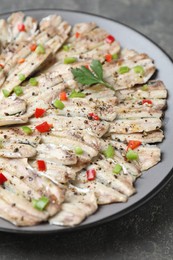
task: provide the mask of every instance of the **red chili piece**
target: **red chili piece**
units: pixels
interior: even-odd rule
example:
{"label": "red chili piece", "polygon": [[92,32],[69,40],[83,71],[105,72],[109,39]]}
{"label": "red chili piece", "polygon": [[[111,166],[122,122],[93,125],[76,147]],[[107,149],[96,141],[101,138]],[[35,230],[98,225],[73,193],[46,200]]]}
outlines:
{"label": "red chili piece", "polygon": [[30,47],[30,49],[32,52],[36,50],[37,46],[36,44],[32,44]]}
{"label": "red chili piece", "polygon": [[86,173],[87,175],[87,180],[89,181],[94,180],[96,176],[96,172],[95,169],[89,169],[89,171],[88,169]]}
{"label": "red chili piece", "polygon": [[23,32],[27,29],[25,29],[25,25],[23,24],[19,24],[18,26],[18,30],[19,32]]}
{"label": "red chili piece", "polygon": [[112,55],[111,54],[107,54],[106,56],[105,54],[105,59],[107,62],[111,62],[112,60]]}
{"label": "red chili piece", "polygon": [[63,101],[67,101],[68,100],[66,92],[61,92],[59,95],[60,100]]}
{"label": "red chili piece", "polygon": [[0,185],[2,185],[5,181],[6,183],[7,179],[1,172],[0,175]]}
{"label": "red chili piece", "polygon": [[36,114],[34,114],[36,118],[42,117],[46,111],[45,109],[40,108],[36,108],[35,113]]}
{"label": "red chili piece", "polygon": [[2,64],[0,64],[0,68],[3,69],[4,67],[4,65]]}
{"label": "red chili piece", "polygon": [[41,133],[47,132],[50,131],[50,130],[52,126],[53,125],[48,124],[47,122],[43,122],[42,124],[36,126],[35,128]]}
{"label": "red chili piece", "polygon": [[135,140],[130,140],[128,143],[127,147],[127,151],[128,149],[132,149],[132,150],[140,146],[141,145],[141,141]]}
{"label": "red chili piece", "polygon": [[46,171],[46,165],[45,161],[41,160],[37,160],[37,164],[39,172],[40,171]]}
{"label": "red chili piece", "polygon": [[148,103],[146,104],[152,104],[152,101],[151,100],[144,99],[142,100],[142,104]]}
{"label": "red chili piece", "polygon": [[112,43],[116,40],[115,39],[112,35],[108,35],[106,38],[106,42],[111,44]]}
{"label": "red chili piece", "polygon": [[89,113],[88,116],[90,119],[96,120],[100,120],[99,116],[93,113]]}
{"label": "red chili piece", "polygon": [[80,33],[78,32],[76,32],[75,35],[76,38],[79,38],[80,37]]}

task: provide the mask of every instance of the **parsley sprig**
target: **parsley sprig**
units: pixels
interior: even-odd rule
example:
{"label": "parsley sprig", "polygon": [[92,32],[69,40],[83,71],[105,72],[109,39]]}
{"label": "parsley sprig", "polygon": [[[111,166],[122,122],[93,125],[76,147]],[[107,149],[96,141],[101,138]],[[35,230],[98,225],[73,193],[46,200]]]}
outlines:
{"label": "parsley sprig", "polygon": [[115,91],[115,89],[108,83],[103,79],[103,70],[101,62],[98,60],[92,60],[92,62],[90,66],[92,70],[92,71],[85,67],[86,66],[81,66],[81,68],[72,68],[72,70],[71,71],[74,77],[74,78],[77,82],[83,84],[81,85],[86,85],[90,86],[96,84],[101,84]]}

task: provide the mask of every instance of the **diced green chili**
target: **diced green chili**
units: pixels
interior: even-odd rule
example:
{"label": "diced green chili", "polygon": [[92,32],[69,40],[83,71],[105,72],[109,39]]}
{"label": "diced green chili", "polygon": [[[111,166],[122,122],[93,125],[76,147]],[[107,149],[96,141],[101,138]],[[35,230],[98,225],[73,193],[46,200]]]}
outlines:
{"label": "diced green chili", "polygon": [[108,145],[107,149],[103,151],[103,155],[104,154],[106,158],[113,158],[115,154],[115,149],[110,145]]}
{"label": "diced green chili", "polygon": [[53,104],[55,108],[62,110],[65,106],[63,103],[62,101],[61,103],[61,101],[57,99],[57,100],[54,101]]}
{"label": "diced green chili", "polygon": [[38,82],[36,78],[30,78],[29,81],[30,85],[33,86],[37,86],[38,84]]}
{"label": "diced green chili", "polygon": [[23,126],[21,127],[24,133],[28,135],[32,134],[32,129],[30,127],[26,126]]}
{"label": "diced green chili", "polygon": [[138,65],[133,68],[135,73],[137,73],[143,75],[144,75],[144,71],[145,72],[143,67],[139,65]]}
{"label": "diced green chili", "polygon": [[74,91],[76,90],[72,90],[71,94],[70,92],[69,98],[84,98],[86,96],[85,93]]}
{"label": "diced green chili", "polygon": [[64,51],[68,52],[70,49],[70,45],[63,45],[63,47],[62,47]]}
{"label": "diced green chili", "polygon": [[21,80],[21,82],[25,80],[26,78],[24,74],[20,74],[18,75],[20,82]]}
{"label": "diced green chili", "polygon": [[119,57],[120,56],[116,53],[114,54],[112,54],[112,58],[113,60],[117,60]]}
{"label": "diced green chili", "polygon": [[2,94],[3,92],[4,97],[8,97],[10,94],[11,93],[7,90],[6,89],[2,89]]}
{"label": "diced green chili", "polygon": [[147,84],[143,85],[141,89],[143,90],[141,91],[148,91],[149,88]]}
{"label": "diced green chili", "polygon": [[38,210],[43,211],[45,209],[49,202],[49,198],[48,198],[44,196],[43,195],[40,199],[36,200],[37,199],[32,199],[32,201],[33,207],[37,209]]}
{"label": "diced green chili", "polygon": [[80,147],[76,147],[75,149],[75,153],[78,155],[82,155],[83,153],[83,149]]}
{"label": "diced green chili", "polygon": [[38,54],[45,54],[45,49],[43,45],[41,44],[40,44],[36,47],[35,52]]}
{"label": "diced green chili", "polygon": [[130,70],[130,68],[126,66],[123,66],[119,68],[118,73],[120,74],[124,74],[129,72]]}
{"label": "diced green chili", "polygon": [[126,158],[129,160],[137,160],[138,158],[138,153],[134,151],[129,149],[126,154]]}
{"label": "diced green chili", "polygon": [[73,63],[77,61],[77,58],[73,57],[65,57],[64,60],[64,64],[69,64]]}
{"label": "diced green chili", "polygon": [[113,173],[118,174],[121,172],[122,168],[123,167],[119,164],[116,164],[113,169]]}
{"label": "diced green chili", "polygon": [[16,86],[16,88],[15,86],[13,90],[16,95],[19,96],[23,94],[23,88],[22,90],[21,86]]}

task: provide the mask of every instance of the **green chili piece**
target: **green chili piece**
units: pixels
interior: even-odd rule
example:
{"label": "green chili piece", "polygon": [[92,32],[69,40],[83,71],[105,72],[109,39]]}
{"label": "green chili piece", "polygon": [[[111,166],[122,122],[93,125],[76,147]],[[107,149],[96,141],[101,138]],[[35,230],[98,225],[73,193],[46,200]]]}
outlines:
{"label": "green chili piece", "polygon": [[28,135],[32,134],[32,129],[30,127],[26,126],[22,126],[21,129],[22,127],[23,132],[27,134]]}
{"label": "green chili piece", "polygon": [[106,158],[113,158],[115,154],[115,149],[110,145],[109,144],[107,148],[104,152],[103,150],[103,154],[104,154]]}
{"label": "green chili piece", "polygon": [[130,68],[126,66],[123,66],[119,68],[118,73],[120,74],[124,74],[129,72],[130,70]]}
{"label": "green chili piece", "polygon": [[64,60],[64,64],[69,64],[73,63],[77,61],[77,58],[73,57],[65,57]]}
{"label": "green chili piece", "polygon": [[133,68],[135,73],[137,73],[143,75],[144,75],[144,71],[145,72],[143,67],[139,65],[138,65]]}
{"label": "green chili piece", "polygon": [[57,99],[57,100],[54,101],[53,104],[55,108],[62,110],[65,106],[63,103],[62,101],[61,103],[61,101]]}
{"label": "green chili piece", "polygon": [[36,200],[37,199],[32,199],[32,201],[33,207],[37,209],[38,210],[43,211],[45,209],[49,202],[49,198],[48,198],[44,196],[43,195],[40,199]]}
{"label": "green chili piece", "polygon": [[23,88],[22,90],[21,86],[16,86],[16,88],[15,86],[13,90],[16,95],[19,96],[23,94]]}
{"label": "green chili piece", "polygon": [[2,94],[3,92],[4,97],[8,97],[10,94],[11,93],[7,90],[6,89],[2,89]]}
{"label": "green chili piece", "polygon": [[43,45],[41,44],[40,44],[36,47],[35,52],[38,54],[45,54],[45,49]]}
{"label": "green chili piece", "polygon": [[85,93],[74,91],[76,90],[72,90],[71,95],[70,93],[69,98],[84,98],[86,96]]}
{"label": "green chili piece", "polygon": [[80,147],[76,147],[75,149],[75,153],[78,155],[82,155],[83,153],[83,149]]}
{"label": "green chili piece", "polygon": [[36,78],[30,78],[29,82],[31,86],[37,86],[38,84],[38,82]]}
{"label": "green chili piece", "polygon": [[129,160],[137,160],[138,158],[138,153],[134,151],[129,149],[126,154],[126,158]]}
{"label": "green chili piece", "polygon": [[113,169],[113,173],[118,174],[121,172],[122,168],[123,167],[119,164],[116,164]]}

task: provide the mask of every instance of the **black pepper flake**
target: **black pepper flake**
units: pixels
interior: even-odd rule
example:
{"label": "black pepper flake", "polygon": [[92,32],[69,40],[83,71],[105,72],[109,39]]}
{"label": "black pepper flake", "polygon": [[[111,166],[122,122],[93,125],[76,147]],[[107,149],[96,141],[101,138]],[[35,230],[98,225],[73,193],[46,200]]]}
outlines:
{"label": "black pepper flake", "polygon": [[19,148],[15,148],[13,151],[14,153],[15,151],[15,153],[19,151]]}

